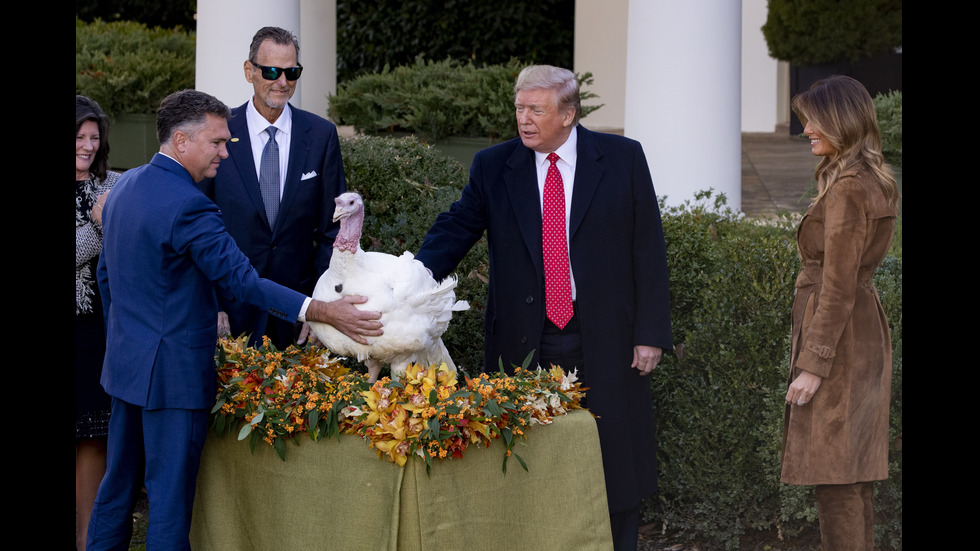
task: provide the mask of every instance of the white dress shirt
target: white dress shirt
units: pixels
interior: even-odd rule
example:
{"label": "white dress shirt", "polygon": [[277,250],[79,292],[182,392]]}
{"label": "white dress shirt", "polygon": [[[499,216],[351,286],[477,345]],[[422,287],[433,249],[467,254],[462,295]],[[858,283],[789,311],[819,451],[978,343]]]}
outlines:
{"label": "white dress shirt", "polygon": [[292,122],[291,115],[291,108],[288,103],[274,123],[269,123],[257,110],[254,105],[254,97],[246,104],[246,119],[252,151],[253,161],[255,165],[256,175],[260,174],[261,157],[269,136],[266,130],[270,125],[277,127],[276,140],[279,150],[280,176],[280,200],[282,196],[288,164]]}

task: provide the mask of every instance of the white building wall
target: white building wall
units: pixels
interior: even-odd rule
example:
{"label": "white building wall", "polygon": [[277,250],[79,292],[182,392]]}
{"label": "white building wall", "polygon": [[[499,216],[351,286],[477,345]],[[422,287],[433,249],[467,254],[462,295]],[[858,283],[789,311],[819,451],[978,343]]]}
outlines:
{"label": "white building wall", "polygon": [[586,105],[603,105],[583,119],[583,125],[592,130],[621,132],[624,127],[627,37],[626,28],[629,0],[576,0],[575,5],[575,16],[576,24],[573,69],[577,74],[592,73],[595,81],[584,89],[597,94],[598,98],[587,101]]}
{"label": "white building wall", "polygon": [[336,93],[337,83],[337,33],[336,0],[300,0],[301,18],[299,31],[301,51],[301,62],[304,66],[304,72],[300,80],[307,90],[300,103],[293,102],[298,107],[323,117],[327,118],[328,101],[326,96]]}
{"label": "white building wall", "polygon": [[769,56],[768,49],[761,27],[765,24],[767,16],[767,0],[742,0],[741,79],[742,100],[741,105],[741,132],[773,132],[780,121],[778,109],[779,76],[778,61]]}

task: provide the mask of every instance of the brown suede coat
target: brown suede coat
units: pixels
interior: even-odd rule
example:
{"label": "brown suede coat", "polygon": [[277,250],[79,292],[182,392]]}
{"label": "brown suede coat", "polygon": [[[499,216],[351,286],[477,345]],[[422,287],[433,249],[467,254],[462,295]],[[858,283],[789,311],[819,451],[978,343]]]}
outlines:
{"label": "brown suede coat", "polygon": [[794,306],[790,382],[804,369],[824,378],[809,404],[786,406],[785,415],[781,482],[800,485],[856,483],[888,478],[887,464],[892,363],[890,329],[871,277],[889,250],[898,209],[887,202],[876,180],[870,174],[845,173],[826,196],[809,208],[797,231],[798,249],[803,265],[797,280]]}

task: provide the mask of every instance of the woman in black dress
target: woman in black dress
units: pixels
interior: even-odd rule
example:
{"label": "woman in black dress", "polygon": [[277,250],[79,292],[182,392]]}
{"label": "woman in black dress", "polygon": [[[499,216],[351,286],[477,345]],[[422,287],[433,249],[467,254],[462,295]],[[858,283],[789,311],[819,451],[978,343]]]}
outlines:
{"label": "woman in black dress", "polygon": [[99,383],[105,347],[105,332],[102,305],[95,274],[102,242],[101,211],[107,194],[120,174],[108,170],[108,118],[94,100],[76,94],[76,355],[75,403],[76,421],[76,549],[84,549],[88,524],[97,490],[106,469],[106,441],[110,411],[110,400]]}

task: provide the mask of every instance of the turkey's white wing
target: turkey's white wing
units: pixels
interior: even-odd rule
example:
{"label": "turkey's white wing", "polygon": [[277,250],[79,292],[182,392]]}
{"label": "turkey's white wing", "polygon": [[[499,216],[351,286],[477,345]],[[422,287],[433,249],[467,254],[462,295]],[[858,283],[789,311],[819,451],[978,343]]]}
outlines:
{"label": "turkey's white wing", "polygon": [[363,310],[381,311],[384,335],[369,339],[370,345],[366,346],[356,343],[329,325],[317,323],[310,323],[318,337],[332,352],[356,357],[360,360],[371,358],[387,363],[416,355],[424,351],[432,351],[421,356],[444,355],[440,337],[447,329],[453,310],[462,309],[454,294],[455,280],[448,278],[440,284],[433,280],[423,266],[409,251],[397,256],[360,250],[356,253],[335,252],[329,269],[320,277],[312,298],[329,302],[349,295],[363,295],[369,299],[357,307]]}

